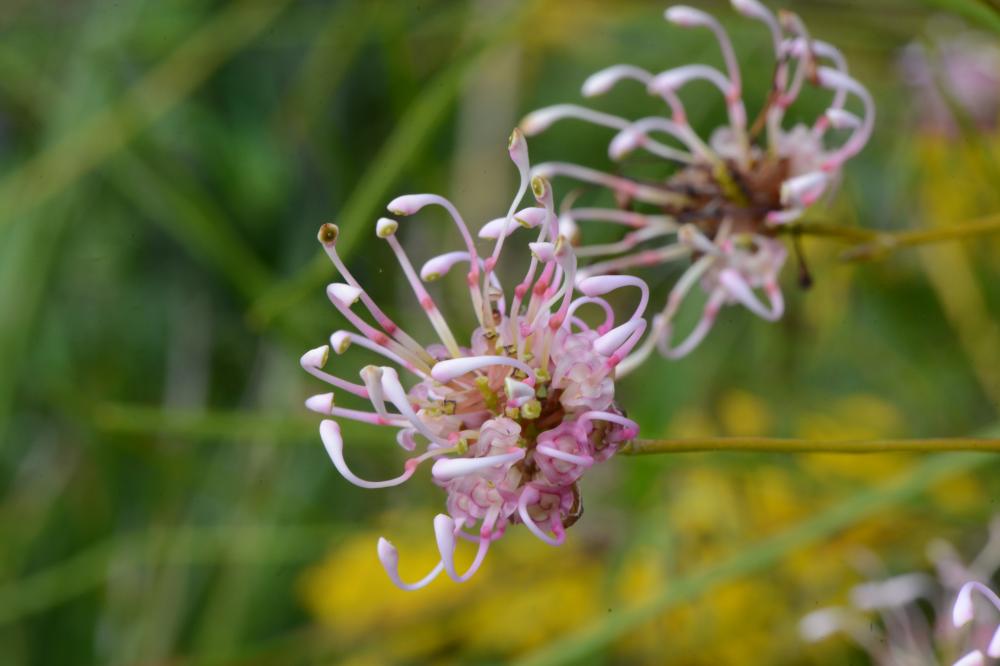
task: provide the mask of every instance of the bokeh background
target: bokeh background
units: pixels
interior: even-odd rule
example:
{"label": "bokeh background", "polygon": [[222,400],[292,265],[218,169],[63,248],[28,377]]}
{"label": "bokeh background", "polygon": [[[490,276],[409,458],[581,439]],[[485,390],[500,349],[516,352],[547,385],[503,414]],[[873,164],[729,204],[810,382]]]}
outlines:
{"label": "bokeh background", "polygon": [[[0,6],[0,658],[2,664],[365,664],[448,663],[865,664],[868,658],[844,639],[806,645],[796,627],[804,613],[844,599],[869,574],[930,570],[924,546],[941,537],[970,557],[981,548],[1000,493],[997,457],[696,454],[614,459],[584,479],[586,514],[557,550],[514,528],[491,552],[483,571],[465,586],[440,579],[423,592],[406,594],[389,585],[374,554],[376,538],[386,534],[400,547],[406,577],[433,562],[431,520],[443,498],[424,476],[391,491],[363,491],[344,482],[329,463],[303,398],[325,389],[299,369],[298,356],[344,325],[323,294],[335,274],[314,238],[320,222],[337,220],[348,264],[398,319],[414,320],[414,305],[373,223],[397,194],[430,190],[449,195],[474,223],[502,215],[516,182],[504,141],[522,114],[545,104],[579,100],[579,85],[590,72],[620,61],[659,69],[719,57],[706,32],[672,29],[662,19],[663,2],[562,0],[383,1],[5,0]],[[871,438],[995,433],[1000,403],[1000,242],[990,238],[904,250],[862,264],[840,261],[841,243],[804,239],[815,286],[799,290],[793,265],[786,269],[787,317],[772,326],[739,309],[726,310],[707,342],[681,362],[654,361],[619,385],[619,397],[649,437],[723,435]],[[899,61],[907,44],[920,43],[933,61],[948,39],[974,31],[978,53],[996,47],[1000,17],[994,0],[779,2],[802,14],[815,36],[839,45],[876,98],[879,115],[873,142],[848,165],[840,192],[814,216],[824,222],[886,230],[947,227],[1000,212],[1000,146],[996,107],[972,108],[948,93],[944,120],[907,80]],[[773,69],[767,32],[719,2],[704,2],[731,30],[741,56],[751,110],[762,100]],[[607,166],[605,131],[567,123],[530,142],[533,157]],[[380,430],[349,427],[348,452],[359,473],[382,477],[399,465],[397,445]],[[417,257],[425,258],[455,245],[445,221],[431,217],[400,232]],[[694,125],[706,132],[723,118],[722,100],[706,93],[689,99]],[[595,104],[634,117],[661,111],[638,89]],[[661,296],[682,266],[650,276]],[[930,85],[947,87],[955,73],[938,69]],[[468,308],[448,305],[452,320],[468,323]],[[806,100],[803,118],[822,107]]]}

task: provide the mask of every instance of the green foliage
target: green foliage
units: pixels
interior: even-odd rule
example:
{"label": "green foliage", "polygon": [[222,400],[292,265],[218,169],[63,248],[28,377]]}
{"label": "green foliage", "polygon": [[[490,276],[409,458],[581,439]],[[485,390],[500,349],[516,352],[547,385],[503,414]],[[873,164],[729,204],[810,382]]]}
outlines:
{"label": "green foliage", "polygon": [[[415,312],[374,233],[374,221],[396,194],[431,190],[462,200],[464,177],[490,178],[476,210],[502,209],[513,186],[513,168],[478,150],[477,129],[514,126],[520,114],[557,100],[572,100],[586,73],[608,64],[633,61],[656,68],[717,55],[696,38],[667,28],[657,2],[290,2],[286,0],[9,2],[0,12],[0,488],[0,661],[4,664],[267,664],[507,661],[517,655],[534,664],[651,659],[650,652],[629,652],[631,632],[718,589],[782,568],[806,546],[822,549],[851,527],[876,525],[885,531],[850,543],[877,549],[889,566],[926,567],[916,552],[938,535],[975,547],[999,491],[994,458],[958,455],[829,472],[799,457],[702,455],[616,460],[585,489],[589,514],[572,530],[584,592],[598,613],[546,637],[500,646],[453,629],[492,590],[439,592],[432,608],[342,631],[317,609],[303,575],[380,527],[401,532],[416,508],[430,541],[430,516],[443,499],[425,478],[393,491],[367,492],[346,485],[329,464],[303,400],[318,388],[298,367],[298,357],[342,325],[322,292],[335,273],[314,239],[321,222],[337,220],[347,260],[393,315]],[[619,396],[648,437],[694,434],[921,437],[972,434],[997,421],[999,366],[994,364],[1000,296],[995,241],[899,252],[876,263],[847,266],[827,239],[804,241],[817,286],[798,292],[788,271],[789,315],[774,326],[728,310],[699,352],[680,362],[654,361],[621,385]],[[875,142],[848,167],[841,193],[826,213],[837,223],[888,230],[941,226],[997,212],[995,187],[977,181],[1000,146],[996,133],[966,136],[966,150],[919,134],[894,66],[900,47],[921,36],[930,15],[919,6],[887,1],[881,9],[796,2],[816,36],[843,46],[857,77],[870,83],[880,108]],[[785,663],[843,663],[844,652],[801,652],[793,631],[797,616],[842,594],[852,575],[841,547],[829,565],[839,573],[825,586],[808,581],[773,591],[784,611],[773,659]],[[695,487],[706,473],[723,488],[749,488],[748,495],[718,507],[742,528],[695,534],[679,519],[705,508],[674,488]],[[606,135],[567,128],[532,142],[532,157],[606,164]],[[760,100],[770,75],[766,36],[717,5],[747,58],[748,96]],[[348,455],[360,472],[396,468],[399,453],[384,432],[347,425]],[[805,515],[751,518],[759,478],[784,478]],[[669,581],[640,599],[617,591],[635,565],[631,554],[651,545]],[[988,2],[928,0],[927,4],[996,31],[998,15]],[[445,250],[442,227],[403,226],[401,232],[421,258]],[[693,121],[704,130],[724,114],[721,102],[705,97],[691,104]],[[660,110],[641,94],[601,103],[636,117]],[[671,663],[689,663],[681,636],[663,636]],[[395,653],[393,637],[427,636],[426,647]],[[488,71],[492,98],[477,106],[471,96]],[[345,570],[340,587],[368,588],[369,580]],[[888,528],[900,516],[919,526],[900,536]],[[717,558],[700,563],[690,554],[708,542]],[[677,273],[655,275],[658,298]],[[937,487],[948,479],[969,491],[950,495]],[[520,562],[524,588],[542,583]],[[601,616],[609,598],[625,611]],[[402,604],[386,593],[370,603]]]}

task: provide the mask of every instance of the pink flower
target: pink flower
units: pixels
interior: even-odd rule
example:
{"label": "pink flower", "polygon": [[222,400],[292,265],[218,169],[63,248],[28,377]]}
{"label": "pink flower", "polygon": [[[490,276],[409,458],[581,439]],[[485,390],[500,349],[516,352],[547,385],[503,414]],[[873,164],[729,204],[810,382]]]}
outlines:
{"label": "pink flower", "polygon": [[[806,615],[800,623],[800,631],[806,640],[816,642],[836,634],[844,634],[870,655],[872,663],[882,665],[941,663],[939,657],[962,655],[953,666],[971,666],[987,663],[985,658],[1000,658],[1000,628],[997,624],[997,614],[1000,610],[1000,597],[985,584],[995,576],[1000,563],[1000,517],[995,517],[989,527],[989,537],[983,549],[966,565],[951,545],[942,541],[931,543],[928,552],[938,571],[937,577],[922,573],[909,573],[864,583],[851,588],[849,605],[819,609]],[[873,612],[892,620],[874,624],[869,616]],[[976,608],[976,598],[984,601],[983,608]],[[964,630],[971,624],[974,631]]]}
{"label": "pink flower", "polygon": [[[577,256],[604,258],[580,271],[581,277],[646,267],[689,257],[693,264],[679,281],[642,346],[619,367],[619,377],[634,368],[657,346],[669,357],[677,358],[690,352],[710,330],[720,306],[739,303],[767,320],[779,319],[784,306],[777,280],[787,254],[775,235],[779,226],[794,221],[836,184],[843,163],[862,149],[872,132],[875,109],[869,92],[848,74],[845,58],[833,45],[811,38],[800,18],[784,11],[777,16],[756,0],[731,0],[737,12],[764,24],[770,33],[775,60],[775,71],[770,99],[754,120],[749,119],[742,96],[743,84],[734,48],[721,24],[704,11],[681,5],[666,9],[666,20],[681,27],[707,28],[718,42],[725,65],[722,70],[703,64],[684,65],[656,73],[630,65],[616,65],[595,73],[582,84],[585,97],[605,94],[621,81],[636,81],[665,103],[670,117],[653,116],[632,120],[568,103],[536,110],[521,122],[527,135],[540,133],[561,119],[575,119],[614,130],[608,151],[615,161],[641,149],[678,166],[670,177],[660,182],[642,181],[564,162],[539,163],[532,173],[549,177],[564,176],[611,192],[621,207],[636,205],[640,210],[580,206],[574,198],[563,202],[559,225],[569,238],[578,239],[580,222],[601,221],[623,226],[627,231],[619,242],[580,247]],[[705,81],[718,90],[726,106],[728,122],[703,140],[690,125],[680,93],[694,81]],[[681,301],[699,281],[709,295],[700,321],[681,342],[673,342],[672,321]],[[826,110],[810,124],[785,125],[785,112],[798,99],[807,83],[832,94]],[[844,108],[852,97],[859,101],[860,115]]]}
{"label": "pink flower", "polygon": [[[311,350],[301,358],[304,369],[336,388],[371,403],[371,411],[341,407],[330,392],[306,400],[308,408],[334,418],[322,422],[319,433],[335,466],[346,479],[364,488],[390,487],[406,482],[423,462],[432,461],[431,478],[447,493],[446,512],[434,518],[434,532],[442,561],[422,579],[410,584],[399,578],[397,550],[384,538],[378,544],[378,556],[392,580],[403,589],[422,588],[443,571],[458,583],[466,580],[479,568],[489,548],[510,524],[523,523],[544,542],[559,544],[582,510],[577,482],[588,467],[611,456],[621,443],[636,436],[638,428],[614,403],[615,368],[636,345],[646,328],[647,285],[637,278],[589,276],[576,287],[576,258],[567,240],[560,236],[549,183],[542,177],[530,178],[526,142],[516,130],[508,148],[521,176],[521,185],[506,215],[483,226],[478,236],[493,241],[493,251],[481,256],[465,222],[449,200],[430,194],[400,196],[387,206],[396,216],[410,216],[429,206],[443,207],[460,232],[466,247],[432,258],[417,272],[396,236],[399,222],[385,217],[378,221],[376,233],[389,244],[438,339],[422,345],[386,315],[349,272],[336,250],[338,227],[324,224],[318,237],[344,281],[328,286],[329,299],[355,329],[334,332],[330,345]],[[410,454],[398,476],[382,481],[361,480],[347,466],[338,420],[343,418],[395,428],[400,446]],[[424,285],[458,267],[463,270],[477,326],[464,347]],[[512,290],[506,290],[497,271],[506,237],[523,227],[537,232],[527,273]],[[323,371],[331,347],[337,355],[356,344],[383,356],[387,365],[362,367],[358,383]],[[624,288],[637,288],[641,298],[630,318],[619,324],[603,295]],[[457,571],[453,557],[459,536],[479,544],[473,563],[463,572]],[[530,184],[536,202],[518,210]],[[598,312],[598,326],[587,324],[586,309]],[[405,386],[401,373],[413,378]]]}
{"label": "pink flower", "polygon": [[[930,55],[922,44],[915,42],[906,47],[898,61],[903,79],[911,89],[913,96],[912,108],[922,128],[929,133],[955,136],[960,132],[955,116],[956,108],[981,130],[987,132],[997,131],[1000,118],[1000,49],[991,36],[967,30],[948,35],[938,23],[928,27],[933,48]],[[941,95],[944,88],[946,96]]]}

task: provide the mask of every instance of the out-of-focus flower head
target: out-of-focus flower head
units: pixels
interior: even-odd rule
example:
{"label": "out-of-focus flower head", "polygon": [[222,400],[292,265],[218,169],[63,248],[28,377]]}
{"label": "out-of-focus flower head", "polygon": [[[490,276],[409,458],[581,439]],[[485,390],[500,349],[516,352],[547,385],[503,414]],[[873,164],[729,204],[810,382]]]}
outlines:
{"label": "out-of-focus flower head", "polygon": [[[823,608],[807,615],[801,620],[800,629],[805,640],[815,642],[837,633],[846,635],[871,656],[873,663],[886,666],[911,665],[933,666],[953,662],[955,666],[973,666],[987,663],[985,657],[1000,658],[1000,627],[997,623],[997,615],[1000,611],[1000,599],[988,586],[1000,567],[1000,515],[991,522],[987,544],[971,562],[966,564],[951,544],[939,540],[929,545],[928,554],[937,569],[937,577],[922,573],[910,573],[868,582],[852,588],[849,606]],[[875,613],[881,621],[878,625],[870,620]],[[929,619],[925,608],[930,608],[934,613]]]}
{"label": "out-of-focus flower head", "polygon": [[912,106],[922,129],[927,132],[952,136],[957,133],[956,114],[964,114],[979,130],[992,131],[1000,127],[1000,48],[990,36],[967,30],[955,30],[947,26],[935,24],[930,27],[932,49],[920,43],[912,43],[904,49],[899,59],[899,66],[904,82],[912,89],[915,99]]}
{"label": "out-of-focus flower head", "polygon": [[[543,176],[530,177],[526,141],[516,129],[509,144],[510,156],[520,172],[521,184],[507,214],[482,226],[478,236],[493,241],[492,251],[481,256],[465,221],[450,201],[434,194],[402,195],[388,204],[389,212],[404,218],[432,205],[444,209],[460,232],[465,248],[435,256],[416,271],[396,234],[399,222],[385,217],[377,221],[376,234],[389,244],[439,340],[424,346],[389,319],[348,270],[336,249],[337,226],[324,224],[318,237],[344,281],[327,287],[328,298],[357,331],[337,330],[328,345],[307,352],[300,361],[306,370],[341,391],[371,402],[372,412],[341,407],[330,393],[310,397],[306,406],[324,415],[396,428],[398,445],[412,454],[399,476],[379,482],[358,478],[346,465],[341,431],[335,419],[321,422],[321,438],[336,468],[349,481],[364,488],[385,488],[406,482],[422,462],[433,461],[432,478],[447,494],[447,513],[437,515],[432,523],[441,560],[426,577],[412,584],[399,577],[397,550],[385,538],[378,542],[378,556],[392,580],[405,590],[423,587],[443,571],[458,583],[467,580],[479,567],[490,546],[511,523],[523,523],[537,538],[554,545],[564,542],[566,528],[579,518],[582,508],[577,482],[591,465],[610,457],[620,444],[635,437],[639,428],[614,403],[615,366],[635,347],[644,332],[648,287],[638,278],[590,276],[576,283],[576,258],[568,241],[559,235],[550,184]],[[425,285],[461,265],[477,324],[468,345],[461,345]],[[538,232],[526,274],[510,293],[504,289],[497,271],[506,237],[521,227]],[[324,372],[330,349],[339,355],[354,343],[383,356],[390,365],[362,367],[358,383]],[[628,320],[619,324],[605,294],[624,288],[639,290],[639,303]],[[476,558],[465,572],[457,571],[454,560],[457,537],[478,543]],[[597,311],[601,324],[589,326],[581,308]],[[530,185],[536,205],[518,209]],[[359,302],[375,324],[370,323],[352,308]],[[414,380],[406,387],[400,373],[408,373]]]}
{"label": "out-of-focus flower head", "polygon": [[[632,369],[657,345],[666,356],[676,358],[689,353],[711,328],[720,306],[739,303],[765,319],[777,320],[785,308],[777,279],[788,253],[775,237],[778,226],[794,221],[837,182],[843,164],[864,147],[873,129],[875,106],[866,88],[849,75],[845,58],[835,46],[812,38],[798,16],[784,11],[776,15],[756,0],[731,0],[740,14],[765,24],[771,36],[776,65],[769,99],[753,121],[748,118],[739,63],[728,34],[717,20],[703,11],[685,6],[667,8],[665,18],[676,26],[708,29],[720,44],[725,69],[691,63],[656,73],[631,65],[616,65],[595,73],[582,84],[586,98],[604,94],[623,81],[637,82],[666,104],[670,117],[655,116],[632,120],[568,103],[540,109],[525,117],[521,126],[528,135],[540,133],[561,119],[576,119],[617,131],[609,145],[609,156],[616,161],[639,149],[678,165],[672,176],[661,182],[644,181],[564,162],[538,164],[533,172],[547,177],[564,176],[611,191],[623,209],[574,207],[574,202],[563,202],[560,221],[566,235],[576,237],[580,221],[601,221],[619,224],[630,230],[620,242],[579,248],[579,257],[606,257],[581,273],[619,271],[690,257],[693,263],[674,289],[661,315],[655,319],[649,338],[621,370]],[[713,131],[706,141],[693,130],[680,95],[686,85],[703,80],[717,88],[725,102],[729,123]],[[672,342],[672,319],[681,301],[699,281],[709,296],[700,321],[683,341]],[[827,90],[832,96],[826,110],[809,125],[785,126],[785,113],[808,84]],[[860,115],[845,108],[851,96],[860,101]],[[670,241],[650,250],[647,242]],[[666,136],[668,144],[653,135]]]}

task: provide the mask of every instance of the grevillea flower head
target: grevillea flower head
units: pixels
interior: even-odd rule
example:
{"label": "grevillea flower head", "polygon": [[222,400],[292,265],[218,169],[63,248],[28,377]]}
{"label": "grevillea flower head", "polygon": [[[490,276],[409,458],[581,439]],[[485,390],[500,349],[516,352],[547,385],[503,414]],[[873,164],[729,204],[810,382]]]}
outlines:
{"label": "grevillea flower head", "polygon": [[[525,117],[521,126],[528,135],[540,133],[561,119],[575,119],[614,130],[608,154],[615,161],[640,149],[678,166],[664,181],[650,182],[559,161],[536,165],[534,172],[548,177],[563,176],[612,192],[620,208],[577,207],[575,197],[561,203],[561,226],[569,237],[577,238],[580,221],[604,221],[624,226],[628,231],[620,242],[578,248],[578,256],[605,259],[581,270],[581,274],[615,272],[689,257],[693,263],[678,283],[648,339],[620,370],[631,369],[657,346],[669,357],[681,357],[693,349],[709,330],[721,305],[740,303],[768,321],[781,317],[784,306],[777,279],[787,254],[776,234],[780,226],[796,220],[837,182],[843,164],[864,147],[872,131],[875,109],[867,89],[848,74],[846,59],[833,45],[812,38],[800,18],[785,11],[776,16],[757,0],[732,0],[733,7],[744,16],[763,23],[769,32],[776,62],[769,99],[752,122],[742,98],[743,83],[736,53],[722,25],[708,13],[685,5],[666,9],[666,21],[683,28],[708,29],[720,46],[724,69],[704,64],[689,64],[654,73],[632,65],[616,65],[595,73],[582,84],[586,98],[604,94],[623,81],[639,82],[653,96],[663,101],[670,115],[630,120],[570,103],[539,109]],[[728,122],[704,139],[691,126],[680,94],[691,83],[702,80],[717,89],[725,104]],[[674,344],[671,323],[680,301],[699,282],[709,295],[701,320],[684,340]],[[808,84],[829,92],[829,107],[811,123],[786,127],[785,114]],[[861,115],[844,108],[852,96],[860,101]]]}
{"label": "grevillea flower head", "polygon": [[[927,550],[937,569],[937,577],[922,573],[909,573],[870,581],[852,588],[849,606],[824,608],[808,614],[800,623],[801,634],[809,641],[818,641],[838,633],[843,633],[868,652],[874,664],[889,666],[904,664],[935,666],[954,660],[954,666],[973,666],[987,663],[987,658],[1000,659],[1000,597],[987,585],[1000,567],[1000,516],[991,522],[987,544],[969,564],[964,563],[950,543],[936,540]],[[872,622],[868,616],[876,612],[882,621],[880,626]],[[929,619],[927,609],[933,612]]]}
{"label": "grevillea flower head", "polygon": [[992,133],[1000,129],[1000,49],[992,36],[968,30],[953,31],[940,24],[928,26],[933,49],[927,49],[922,43],[914,42],[906,47],[899,58],[899,67],[903,80],[911,89],[913,100],[912,108],[923,131],[931,134],[955,136],[959,133],[959,121],[964,116],[984,133]]}
{"label": "grevillea flower head", "polygon": [[[591,466],[610,457],[622,443],[635,437],[639,429],[614,402],[615,366],[635,347],[644,332],[648,287],[638,278],[590,276],[576,285],[576,258],[569,243],[559,233],[550,185],[543,176],[530,177],[526,141],[516,130],[508,148],[522,180],[507,215],[484,225],[477,235],[492,242],[492,251],[481,255],[465,222],[451,202],[432,193],[396,197],[387,207],[397,217],[408,217],[428,207],[442,207],[461,234],[465,248],[435,256],[417,271],[397,237],[399,222],[385,217],[377,222],[376,234],[388,243],[438,339],[423,346],[387,316],[349,271],[336,249],[338,228],[323,224],[318,238],[344,281],[327,287],[330,300],[355,329],[334,332],[330,345],[311,350],[301,358],[304,369],[341,391],[371,402],[371,411],[341,407],[330,392],[307,399],[308,408],[330,417],[320,425],[321,438],[337,470],[353,484],[371,489],[398,485],[412,477],[420,464],[431,461],[433,482],[446,491],[446,512],[434,518],[434,533],[442,560],[422,579],[411,584],[400,579],[396,547],[381,538],[377,554],[393,582],[405,590],[423,587],[443,571],[455,581],[465,581],[479,568],[490,545],[513,523],[522,523],[540,539],[555,546],[565,539],[565,531],[582,513],[578,481]],[[398,477],[370,482],[353,474],[346,462],[338,418],[397,428],[397,441],[410,455]],[[424,284],[462,266],[477,326],[463,346]],[[510,293],[504,288],[498,270],[506,237],[521,227],[536,232],[526,273]],[[382,356],[388,364],[361,368],[359,383],[323,371],[331,348],[337,355],[356,344]],[[626,322],[618,323],[605,295],[622,288],[639,292],[639,304]],[[458,572],[454,559],[457,537],[478,543],[476,558],[466,571]],[[535,200],[531,206],[519,207],[530,186]],[[584,308],[597,313],[599,324],[588,325]]]}

